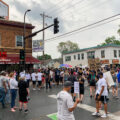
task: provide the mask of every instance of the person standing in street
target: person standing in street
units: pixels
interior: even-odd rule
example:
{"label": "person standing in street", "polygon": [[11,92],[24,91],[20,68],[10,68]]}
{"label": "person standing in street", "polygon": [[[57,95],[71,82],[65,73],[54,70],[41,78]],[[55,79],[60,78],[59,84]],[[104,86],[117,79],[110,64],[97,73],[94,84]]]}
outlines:
{"label": "person standing in street", "polygon": [[40,90],[42,86],[41,87],[42,83],[42,74],[40,70],[39,69],[37,74],[38,84],[38,90]]}
{"label": "person standing in street", "polygon": [[118,99],[119,98],[118,95],[118,81],[116,73],[113,71],[112,76],[114,83],[114,85],[112,87],[112,93],[113,97]]}
{"label": "person standing in street", "polygon": [[[91,115],[95,116],[99,116],[103,117],[101,118],[106,118],[107,116],[107,108],[108,96],[107,83],[103,76],[103,75],[102,71],[100,74],[99,72],[99,77],[100,77],[97,83],[97,88],[95,97],[96,103],[96,112]],[[104,105],[105,114],[103,115],[102,116],[100,114],[99,111],[99,105],[100,107],[99,101],[101,101]]]}
{"label": "person standing in street", "polygon": [[90,98],[92,98],[94,96],[96,83],[95,76],[96,78],[95,71],[91,71],[90,78]]}
{"label": "person standing in street", "polygon": [[2,73],[1,71],[0,78],[0,102],[2,103],[2,107],[5,108],[5,98],[7,91],[6,81],[5,77],[6,73],[3,71]]}
{"label": "person standing in street", "polygon": [[10,73],[9,78],[10,76],[10,85],[11,99],[11,112],[15,112],[16,111],[15,108],[16,110],[15,103],[16,97],[17,95],[18,83],[15,78],[14,75],[14,73]]}
{"label": "person standing in street", "polygon": [[33,86],[33,90],[36,90],[36,76],[37,76],[35,72],[34,72],[31,74]]}
{"label": "person standing in street", "polygon": [[78,80],[79,82],[80,93],[79,91],[80,95],[80,103],[84,102],[83,101],[84,93],[84,81],[85,83],[84,77],[80,75]]}
{"label": "person standing in street", "polygon": [[19,92],[19,110],[21,113],[23,105],[24,107],[24,112],[27,113],[28,113],[27,102],[28,104],[28,99],[27,98],[29,94],[29,88],[27,82],[26,83],[24,76],[22,79],[21,77],[18,84]]}
{"label": "person standing in street", "polygon": [[71,89],[72,83],[70,81],[66,81],[64,84],[64,87],[62,91],[58,93],[57,98],[57,105],[58,113],[57,114],[58,120],[75,120],[75,118],[73,112],[77,106],[77,105],[80,101],[80,99],[76,99],[75,104],[73,101],[72,97],[69,93],[69,92]]}
{"label": "person standing in street", "polygon": [[29,88],[30,79],[31,81],[31,76],[29,72],[27,70],[25,76],[26,77],[26,81],[28,85]]}
{"label": "person standing in street", "polygon": [[78,81],[77,80],[75,76],[73,75],[74,71],[72,69],[71,74],[68,79],[68,82],[69,80],[72,84],[71,90],[71,94],[73,98],[73,101],[75,101],[76,94],[74,92],[74,82]]}

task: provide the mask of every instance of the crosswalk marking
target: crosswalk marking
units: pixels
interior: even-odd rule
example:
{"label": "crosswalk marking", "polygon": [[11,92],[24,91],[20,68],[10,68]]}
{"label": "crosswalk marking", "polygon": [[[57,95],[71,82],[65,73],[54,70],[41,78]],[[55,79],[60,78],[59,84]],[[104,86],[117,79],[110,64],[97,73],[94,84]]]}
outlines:
{"label": "crosswalk marking", "polygon": [[[96,111],[96,108],[92,106],[85,104],[79,104],[76,106],[87,111],[92,112]],[[108,115],[111,120],[120,120],[120,116],[117,116],[111,113],[108,114]],[[57,96],[55,95],[49,95],[48,97],[52,98],[57,99]],[[104,111],[102,110],[100,110],[100,113],[104,114]]]}

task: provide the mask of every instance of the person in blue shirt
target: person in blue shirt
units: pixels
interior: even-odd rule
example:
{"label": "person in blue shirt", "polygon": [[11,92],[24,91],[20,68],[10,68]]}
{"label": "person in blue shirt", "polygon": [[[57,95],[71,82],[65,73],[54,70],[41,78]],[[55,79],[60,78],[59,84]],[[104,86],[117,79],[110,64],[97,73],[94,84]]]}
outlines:
{"label": "person in blue shirt", "polygon": [[118,83],[119,85],[120,83],[120,70],[119,70],[117,75]]}

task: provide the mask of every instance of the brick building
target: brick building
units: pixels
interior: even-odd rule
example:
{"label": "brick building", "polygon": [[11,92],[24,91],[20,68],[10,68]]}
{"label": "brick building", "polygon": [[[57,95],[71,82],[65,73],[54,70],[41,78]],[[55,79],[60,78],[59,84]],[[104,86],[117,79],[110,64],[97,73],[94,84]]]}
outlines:
{"label": "brick building", "polygon": [[[8,69],[10,67],[11,69],[11,65],[14,69],[18,68],[19,60],[19,55],[20,49],[23,49],[23,32],[24,24],[20,22],[4,20],[0,20],[0,70],[4,69]],[[26,39],[26,60],[27,68],[33,67],[31,66],[34,64],[39,63],[39,60],[38,60],[33,57],[32,56],[32,38],[28,38],[30,39]],[[31,34],[32,33],[32,29],[35,29],[33,28],[35,27],[30,24],[26,24],[26,36]]]}

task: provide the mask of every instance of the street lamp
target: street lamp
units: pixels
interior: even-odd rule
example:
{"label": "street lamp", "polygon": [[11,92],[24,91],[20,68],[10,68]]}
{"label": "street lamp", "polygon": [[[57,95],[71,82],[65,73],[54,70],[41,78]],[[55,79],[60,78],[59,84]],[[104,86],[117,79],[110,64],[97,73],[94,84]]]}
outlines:
{"label": "street lamp", "polygon": [[26,19],[26,14],[32,10],[29,9],[25,11],[24,16],[24,31],[23,35],[24,45],[24,71],[25,69],[26,62],[25,60],[26,56],[25,58],[26,55],[25,44],[25,38],[26,28],[25,17]]}

